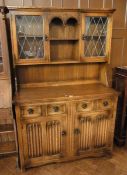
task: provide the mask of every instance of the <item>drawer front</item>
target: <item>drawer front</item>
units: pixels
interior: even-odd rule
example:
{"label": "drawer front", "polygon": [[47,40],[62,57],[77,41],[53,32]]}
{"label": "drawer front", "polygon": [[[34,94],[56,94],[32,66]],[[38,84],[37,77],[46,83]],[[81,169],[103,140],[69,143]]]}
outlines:
{"label": "drawer front", "polygon": [[76,106],[77,106],[77,107],[76,111],[79,112],[85,112],[93,110],[93,103],[94,105],[93,101],[84,101],[86,100],[78,102]]}
{"label": "drawer front", "polygon": [[104,109],[102,110],[106,109],[114,107],[113,106],[113,100],[110,98],[104,98],[106,99],[102,99],[98,100],[98,109]]}
{"label": "drawer front", "polygon": [[44,115],[42,114],[42,110],[41,106],[22,106],[21,109],[21,115],[24,117],[31,117]]}
{"label": "drawer front", "polygon": [[64,114],[66,113],[66,105],[64,104],[48,104],[47,107],[47,114],[50,115]]}

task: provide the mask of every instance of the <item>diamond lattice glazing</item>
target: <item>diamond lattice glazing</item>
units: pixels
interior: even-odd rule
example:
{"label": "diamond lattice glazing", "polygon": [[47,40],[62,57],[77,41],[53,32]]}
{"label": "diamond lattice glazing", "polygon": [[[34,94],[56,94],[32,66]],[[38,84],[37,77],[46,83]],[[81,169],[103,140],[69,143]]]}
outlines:
{"label": "diamond lattice glazing", "polygon": [[43,17],[41,16],[24,16],[26,15],[18,16],[20,15],[16,16],[16,26],[18,42],[19,57],[23,59],[28,58],[43,58],[44,54],[44,43],[43,26]]}
{"label": "diamond lattice glazing", "polygon": [[108,18],[106,17],[86,17],[86,26],[85,43],[85,56],[88,57],[98,57],[98,56],[102,57],[106,56],[106,40],[107,32]]}

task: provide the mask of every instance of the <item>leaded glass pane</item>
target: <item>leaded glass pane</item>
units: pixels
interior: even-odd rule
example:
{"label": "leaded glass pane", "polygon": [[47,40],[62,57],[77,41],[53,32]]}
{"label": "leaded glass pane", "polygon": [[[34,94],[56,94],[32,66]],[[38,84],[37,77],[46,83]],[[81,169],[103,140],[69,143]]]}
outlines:
{"label": "leaded glass pane", "polygon": [[108,18],[106,17],[86,17],[86,25],[85,42],[85,53],[84,53],[86,57],[98,57],[98,56],[102,57],[106,56],[106,42],[107,30]]}
{"label": "leaded glass pane", "polygon": [[0,73],[4,72],[3,71],[3,66],[2,53],[2,49],[1,40],[0,42]]}
{"label": "leaded glass pane", "polygon": [[36,58],[43,58],[44,56],[44,43],[43,26],[43,17],[41,16],[31,16],[19,15],[17,16],[16,17],[16,27],[18,42],[18,46],[19,56],[21,59]]}

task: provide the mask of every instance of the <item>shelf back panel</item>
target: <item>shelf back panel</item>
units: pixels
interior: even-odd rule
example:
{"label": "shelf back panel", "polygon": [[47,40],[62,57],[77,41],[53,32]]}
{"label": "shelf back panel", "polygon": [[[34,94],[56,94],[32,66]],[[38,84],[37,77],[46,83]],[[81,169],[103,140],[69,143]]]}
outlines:
{"label": "shelf back panel", "polygon": [[19,66],[16,71],[18,80],[18,84],[23,84],[36,83],[57,82],[64,81],[68,81],[87,80],[98,80],[99,78],[100,64],[90,63],[88,64],[63,64],[57,65],[59,64],[48,65],[24,66]]}

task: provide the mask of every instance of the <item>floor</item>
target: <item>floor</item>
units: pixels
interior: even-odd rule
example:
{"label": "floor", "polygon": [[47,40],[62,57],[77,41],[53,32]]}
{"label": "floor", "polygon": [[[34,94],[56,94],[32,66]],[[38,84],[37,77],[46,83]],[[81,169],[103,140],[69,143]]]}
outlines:
{"label": "floor", "polygon": [[115,147],[113,153],[113,157],[111,158],[105,158],[87,159],[83,159],[83,160],[66,163],[64,163],[52,164],[35,168],[32,168],[23,173],[17,168],[16,167],[16,156],[5,158],[0,159],[0,175],[127,175],[127,148],[121,148]]}

